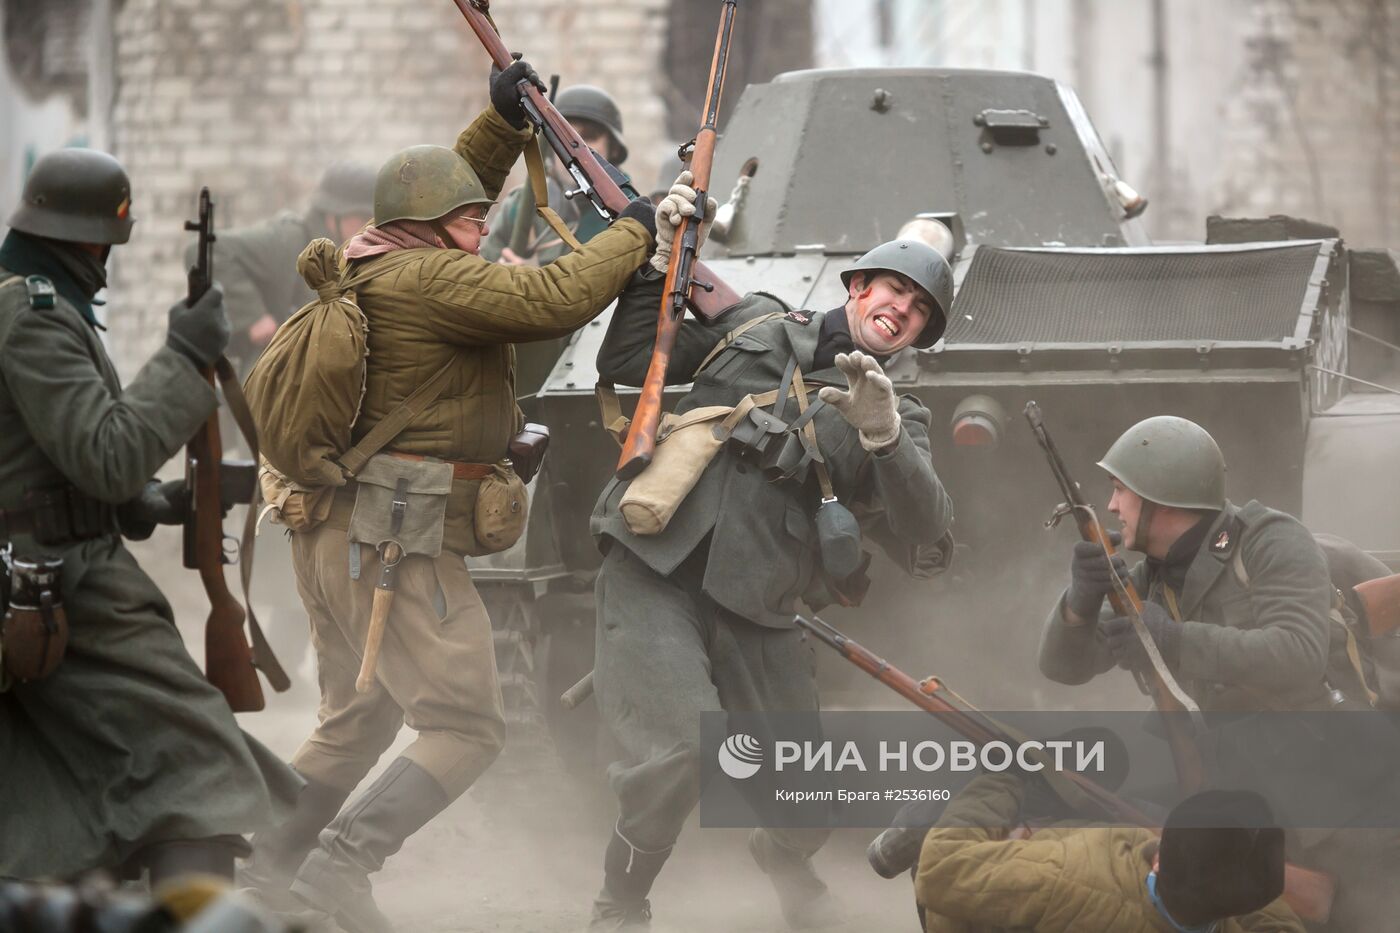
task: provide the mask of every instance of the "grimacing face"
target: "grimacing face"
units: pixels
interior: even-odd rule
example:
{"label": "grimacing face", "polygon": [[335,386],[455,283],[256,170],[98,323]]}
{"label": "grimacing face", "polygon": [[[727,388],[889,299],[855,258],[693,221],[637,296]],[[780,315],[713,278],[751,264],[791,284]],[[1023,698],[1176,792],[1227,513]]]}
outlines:
{"label": "grimacing face", "polygon": [[934,311],[934,304],[928,293],[906,276],[892,271],[874,271],[853,274],[848,290],[847,319],[853,341],[858,348],[878,356],[888,356],[912,344],[923,330]]}

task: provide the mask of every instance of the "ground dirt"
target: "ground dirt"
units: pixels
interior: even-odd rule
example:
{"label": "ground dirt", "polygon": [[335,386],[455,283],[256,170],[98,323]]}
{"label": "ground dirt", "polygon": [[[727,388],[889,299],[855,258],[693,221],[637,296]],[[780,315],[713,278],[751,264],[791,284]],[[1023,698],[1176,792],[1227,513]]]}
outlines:
{"label": "ground dirt", "polygon": [[[602,855],[616,813],[600,775],[591,782],[568,776],[537,746],[509,745],[506,752],[481,781],[409,842],[375,879],[376,898],[401,931],[521,933],[562,933],[583,930],[602,876]],[[656,933],[779,931],[785,929],[772,888],[747,855],[745,830],[701,828],[694,815],[651,895]],[[863,850],[876,831],[838,831],[814,862],[837,895],[849,916],[832,931],[918,930],[910,881],[880,879],[867,865]],[[287,694],[270,694],[267,710],[239,716],[244,729],[282,756],[289,758],[315,722],[315,671],[309,660],[298,661],[282,649],[295,684]],[[208,608],[195,573],[180,568],[177,531],[161,528],[150,541],[133,545],[135,555],[170,598],[192,655],[202,664],[202,624]],[[295,615],[275,608],[290,601],[272,590],[285,581],[285,545],[264,540],[257,564],[262,580],[255,588],[255,605],[268,625],[298,625]],[[269,632],[279,645],[297,644],[295,632]],[[412,740],[406,729],[396,749]]]}

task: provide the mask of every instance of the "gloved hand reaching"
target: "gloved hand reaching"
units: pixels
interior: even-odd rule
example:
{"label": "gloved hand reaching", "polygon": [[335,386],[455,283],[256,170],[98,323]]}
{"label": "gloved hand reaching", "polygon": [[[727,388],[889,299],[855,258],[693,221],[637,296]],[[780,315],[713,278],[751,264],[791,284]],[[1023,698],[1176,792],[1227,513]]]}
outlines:
{"label": "gloved hand reaching", "polygon": [[859,433],[859,441],[866,450],[877,451],[893,444],[898,440],[901,428],[897,399],[891,382],[875,358],[859,350],[835,355],[835,365],[847,377],[849,392],[831,386],[823,387],[818,394],[819,399],[837,410]]}
{"label": "gloved hand reaching", "polygon": [[231,334],[231,326],[223,305],[223,291],[216,282],[193,306],[187,306],[183,298],[170,308],[168,316],[168,331],[166,344],[192,361],[197,367],[206,368],[213,365],[227,347]]}
{"label": "gloved hand reaching", "polygon": [[[692,186],[694,178],[692,171],[684,170],[680,174],[668,193],[656,207],[655,218],[657,245],[650,264],[658,271],[664,273],[668,270],[676,232],[683,218],[695,214],[697,193]],[[698,232],[697,251],[705,242],[718,205],[713,197],[707,200],[706,221],[700,225]]]}

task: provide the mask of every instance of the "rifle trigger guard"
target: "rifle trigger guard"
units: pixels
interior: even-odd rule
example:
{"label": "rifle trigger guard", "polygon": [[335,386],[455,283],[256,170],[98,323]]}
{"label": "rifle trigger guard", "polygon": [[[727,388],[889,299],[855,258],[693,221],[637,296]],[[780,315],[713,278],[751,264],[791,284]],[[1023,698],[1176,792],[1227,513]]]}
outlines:
{"label": "rifle trigger guard", "polygon": [[232,535],[224,534],[221,540],[221,562],[226,565],[236,565],[241,557],[239,540]]}
{"label": "rifle trigger guard", "polygon": [[1061,520],[1067,516],[1072,515],[1074,510],[1071,506],[1065,503],[1060,503],[1053,511],[1049,519],[1045,520],[1043,524],[1045,528],[1050,529],[1057,527]]}

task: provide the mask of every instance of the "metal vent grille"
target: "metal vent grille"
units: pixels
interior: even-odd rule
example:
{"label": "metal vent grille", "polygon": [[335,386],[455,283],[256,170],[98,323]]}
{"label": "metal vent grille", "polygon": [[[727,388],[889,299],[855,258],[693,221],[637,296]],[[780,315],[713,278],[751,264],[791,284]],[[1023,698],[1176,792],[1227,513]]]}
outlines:
{"label": "metal vent grille", "polygon": [[1316,242],[1288,246],[1222,251],[1161,251],[1139,252],[1035,251],[982,247],[977,250],[957,295],[946,338],[949,344],[1081,343],[1199,341],[1279,341],[1294,334],[1319,248]]}

